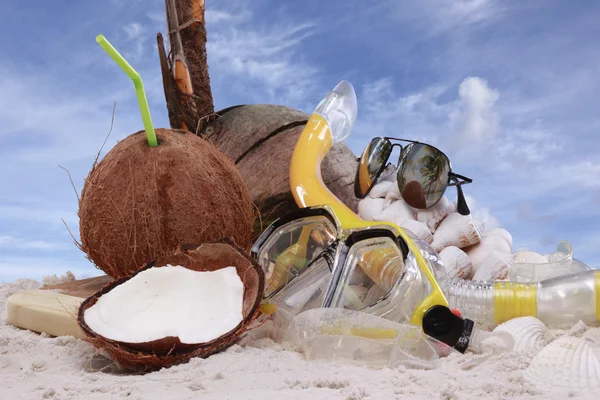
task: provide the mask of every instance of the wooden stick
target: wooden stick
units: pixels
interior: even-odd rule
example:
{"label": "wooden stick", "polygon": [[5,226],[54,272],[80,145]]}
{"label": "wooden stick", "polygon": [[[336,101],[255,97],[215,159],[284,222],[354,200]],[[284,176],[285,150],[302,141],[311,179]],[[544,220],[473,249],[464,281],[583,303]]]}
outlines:
{"label": "wooden stick", "polygon": [[170,72],[170,68],[165,49],[163,37],[161,33],[157,33],[157,43],[164,90],[168,113],[169,120],[171,128],[180,128],[181,126],[178,110],[174,105],[178,104],[174,87],[173,86],[173,80]]}

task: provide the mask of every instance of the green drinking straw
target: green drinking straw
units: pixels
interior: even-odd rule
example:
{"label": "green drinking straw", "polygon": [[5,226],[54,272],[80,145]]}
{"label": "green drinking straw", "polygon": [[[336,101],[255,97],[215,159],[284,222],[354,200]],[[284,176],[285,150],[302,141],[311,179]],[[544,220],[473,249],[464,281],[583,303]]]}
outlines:
{"label": "green drinking straw", "polygon": [[154,147],[158,146],[158,143],[153,125],[147,100],[142,80],[139,74],[110,43],[104,36],[100,34],[96,38],[97,43],[103,48],[116,63],[129,77],[133,82],[135,88],[140,110],[146,133],[148,143],[150,147]]}

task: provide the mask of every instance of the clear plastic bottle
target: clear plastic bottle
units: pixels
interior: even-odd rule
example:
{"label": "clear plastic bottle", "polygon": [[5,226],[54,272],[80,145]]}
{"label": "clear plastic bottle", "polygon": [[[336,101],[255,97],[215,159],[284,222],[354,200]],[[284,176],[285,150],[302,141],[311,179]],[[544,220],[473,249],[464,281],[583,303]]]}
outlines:
{"label": "clear plastic bottle", "polygon": [[583,272],[551,278],[540,282],[526,283],[506,282],[502,281],[494,282],[487,282],[467,281],[457,278],[442,277],[439,282],[442,289],[447,297],[451,307],[459,309],[465,317],[481,323],[501,323],[513,318],[524,316],[534,316],[549,325],[568,325],[582,321],[588,324],[594,323],[600,320],[600,270],[589,270]]}

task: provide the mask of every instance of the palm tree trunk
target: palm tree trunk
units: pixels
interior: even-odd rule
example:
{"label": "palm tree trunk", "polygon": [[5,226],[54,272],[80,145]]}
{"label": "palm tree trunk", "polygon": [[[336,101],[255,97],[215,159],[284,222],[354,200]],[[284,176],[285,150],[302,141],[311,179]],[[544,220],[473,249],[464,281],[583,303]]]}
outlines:
{"label": "palm tree trunk", "polygon": [[163,76],[163,82],[170,123],[172,128],[186,129],[196,133],[203,132],[203,126],[214,113],[214,107],[208,71],[206,44],[206,32],[204,14],[204,0],[166,0],[166,10],[168,30],[169,48],[168,56],[164,57],[165,53],[161,35],[158,39],[159,54]]}

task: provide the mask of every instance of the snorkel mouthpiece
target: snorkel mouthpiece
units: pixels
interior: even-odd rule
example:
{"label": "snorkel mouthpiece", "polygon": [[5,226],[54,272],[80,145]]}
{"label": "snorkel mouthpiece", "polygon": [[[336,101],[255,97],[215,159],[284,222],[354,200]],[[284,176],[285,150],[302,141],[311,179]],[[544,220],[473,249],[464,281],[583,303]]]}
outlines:
{"label": "snorkel mouthpiece", "polygon": [[341,142],[349,136],[356,120],[357,110],[357,101],[355,92],[353,86],[347,81],[343,80],[319,103],[314,112],[323,118],[328,124],[334,144]]}

